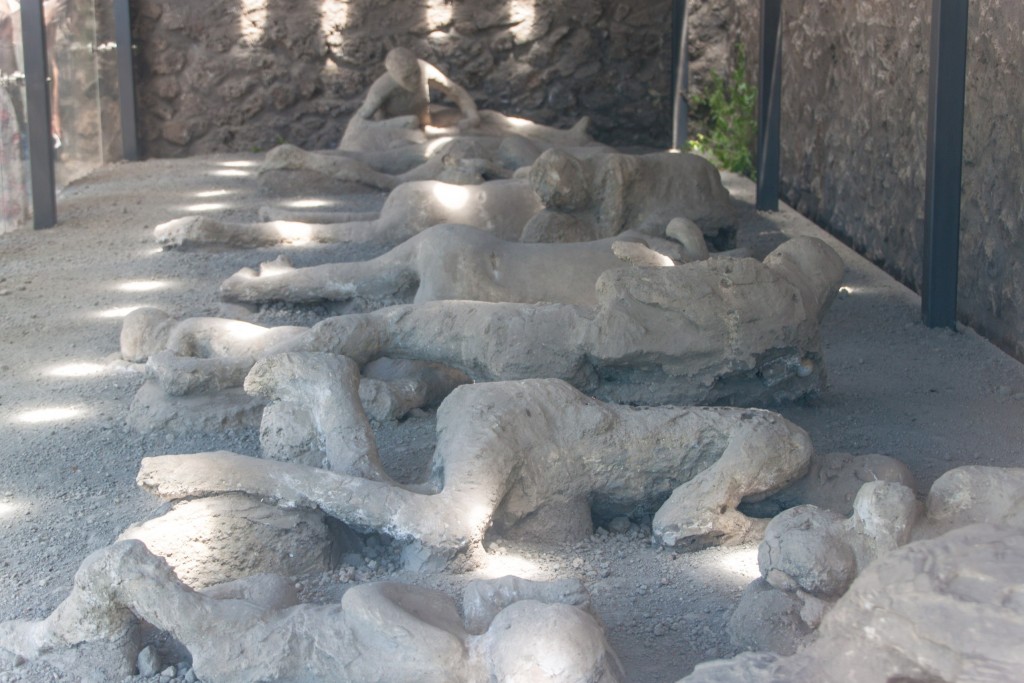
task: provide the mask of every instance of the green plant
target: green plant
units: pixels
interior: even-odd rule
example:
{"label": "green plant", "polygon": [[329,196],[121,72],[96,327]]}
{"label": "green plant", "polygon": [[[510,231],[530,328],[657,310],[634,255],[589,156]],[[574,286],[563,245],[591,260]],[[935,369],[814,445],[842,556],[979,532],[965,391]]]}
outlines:
{"label": "green plant", "polygon": [[741,44],[737,49],[733,69],[726,79],[716,73],[712,74],[710,84],[705,93],[697,95],[693,100],[698,120],[702,122],[706,132],[698,132],[690,144],[690,149],[709,155],[724,169],[751,177],[755,176],[754,149],[756,133],[756,88],[747,82],[747,64],[746,53]]}

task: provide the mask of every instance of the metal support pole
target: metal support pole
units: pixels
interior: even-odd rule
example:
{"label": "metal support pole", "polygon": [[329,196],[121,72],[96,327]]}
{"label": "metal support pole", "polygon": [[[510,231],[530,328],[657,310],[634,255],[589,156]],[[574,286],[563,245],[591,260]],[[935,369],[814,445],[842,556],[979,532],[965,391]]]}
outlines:
{"label": "metal support pole", "polygon": [[114,0],[115,36],[117,47],[117,57],[120,113],[122,136],[122,155],[125,160],[135,161],[140,159],[137,129],[135,84],[134,77],[132,36],[131,31],[131,14],[129,0]]}
{"label": "metal support pole", "polygon": [[760,54],[758,90],[757,178],[756,209],[768,211],[777,211],[779,198],[781,95],[781,26],[782,0],[762,0],[760,24]]}
{"label": "metal support pole", "polygon": [[687,47],[688,39],[688,10],[686,0],[673,0],[673,62],[674,68],[673,91],[673,111],[672,150],[686,149],[688,134],[688,93],[689,67]]}
{"label": "metal support pole", "polygon": [[34,228],[50,228],[57,222],[53,145],[51,123],[51,107],[47,77],[47,61],[45,27],[41,0],[22,0],[21,9],[22,33],[28,126],[28,137]]}
{"label": "metal support pole", "polygon": [[965,82],[967,44],[968,0],[932,0],[926,182],[922,296],[922,316],[926,326],[955,328],[956,324],[961,195]]}

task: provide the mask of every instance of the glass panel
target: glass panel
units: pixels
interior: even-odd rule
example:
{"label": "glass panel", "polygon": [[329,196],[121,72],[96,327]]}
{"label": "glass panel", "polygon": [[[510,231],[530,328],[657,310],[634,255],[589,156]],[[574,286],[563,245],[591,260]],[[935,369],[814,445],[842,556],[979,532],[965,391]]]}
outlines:
{"label": "glass panel", "polygon": [[46,29],[52,116],[52,129],[55,148],[55,176],[58,189],[85,175],[103,163],[103,137],[97,57],[97,28],[94,0],[44,0],[43,6]]}
{"label": "glass panel", "polygon": [[101,134],[100,146],[104,163],[123,159],[120,119],[120,110],[117,53],[113,4],[110,0],[95,0],[96,33],[95,38],[95,54],[98,82],[98,99]]}
{"label": "glass panel", "polygon": [[27,131],[25,113],[25,88],[23,76],[22,46],[19,4],[13,0],[0,0],[0,234],[25,226],[30,216],[29,177],[27,155]]}

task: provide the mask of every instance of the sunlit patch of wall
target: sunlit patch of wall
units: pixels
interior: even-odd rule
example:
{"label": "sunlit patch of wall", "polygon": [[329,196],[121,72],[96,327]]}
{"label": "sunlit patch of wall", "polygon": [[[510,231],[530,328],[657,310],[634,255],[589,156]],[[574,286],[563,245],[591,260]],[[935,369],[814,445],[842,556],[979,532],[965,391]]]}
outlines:
{"label": "sunlit patch of wall", "polygon": [[453,3],[449,0],[428,0],[426,16],[428,27],[432,30],[438,30],[449,25],[452,21],[454,14]]}
{"label": "sunlit patch of wall", "polygon": [[240,0],[239,25],[239,31],[242,41],[251,45],[256,45],[263,39],[268,15],[268,0]]}
{"label": "sunlit patch of wall", "polygon": [[512,34],[520,41],[525,41],[534,35],[535,27],[537,16],[536,0],[511,0],[509,4],[509,20],[512,24],[511,29]]}

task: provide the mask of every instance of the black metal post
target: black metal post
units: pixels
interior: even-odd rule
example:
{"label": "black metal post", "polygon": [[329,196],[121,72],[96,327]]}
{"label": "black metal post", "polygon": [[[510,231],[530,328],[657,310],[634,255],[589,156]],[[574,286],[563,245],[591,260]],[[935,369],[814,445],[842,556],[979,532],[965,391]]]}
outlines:
{"label": "black metal post", "polygon": [[677,150],[686,148],[688,136],[688,93],[689,67],[687,47],[688,37],[688,12],[686,0],[673,0],[673,64],[674,68],[673,81],[673,112],[672,149]]}
{"label": "black metal post", "polygon": [[926,326],[955,328],[956,324],[961,195],[965,82],[967,44],[968,0],[932,0],[926,182],[922,296],[922,316]]}
{"label": "black metal post", "polygon": [[758,89],[757,179],[756,209],[761,210],[778,211],[780,160],[781,84],[781,49],[782,45],[781,28],[782,0],[762,0],[760,23],[760,55]]}
{"label": "black metal post", "polygon": [[137,128],[136,106],[131,25],[131,14],[129,0],[114,0],[115,36],[117,47],[117,58],[120,114],[122,134],[122,155],[125,160],[135,161],[140,159]]}
{"label": "black metal post", "polygon": [[47,62],[45,26],[41,0],[24,0],[21,4],[22,38],[23,44],[30,169],[32,189],[33,224],[36,229],[52,227],[57,222],[53,145],[51,123],[51,107],[47,77]]}

